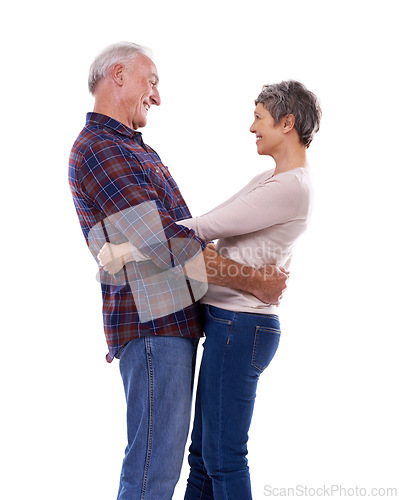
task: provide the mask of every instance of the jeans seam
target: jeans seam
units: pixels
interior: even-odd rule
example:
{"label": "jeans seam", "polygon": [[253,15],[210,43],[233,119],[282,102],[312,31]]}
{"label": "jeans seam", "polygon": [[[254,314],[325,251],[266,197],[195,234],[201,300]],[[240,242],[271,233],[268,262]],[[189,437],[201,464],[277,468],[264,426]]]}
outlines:
{"label": "jeans seam", "polygon": [[258,326],[257,325],[256,330],[257,332],[261,331],[278,334],[281,334],[281,332],[279,329],[270,327]]}
{"label": "jeans seam", "polygon": [[256,363],[255,358],[256,351],[257,345],[258,335],[259,331],[259,327],[256,327],[255,335],[252,352],[252,366],[261,371],[262,371],[262,368]]}
{"label": "jeans seam", "polygon": [[[202,484],[201,486],[200,497],[199,495],[198,499],[201,500],[203,496],[203,494],[205,483],[205,474],[203,474]],[[206,473],[205,469],[204,467],[204,470]]]}
{"label": "jeans seam", "polygon": [[[219,422],[218,445],[218,463],[219,471],[222,471],[220,450],[222,427],[223,429],[222,423],[223,393],[222,389],[220,398],[219,409]],[[224,378],[225,362],[229,341],[230,341],[231,333],[236,315],[235,312],[231,321],[230,321],[228,334],[227,341],[224,348],[222,371],[221,381],[223,382]],[[227,498],[226,483],[225,485],[224,481],[222,485],[225,498]]]}
{"label": "jeans seam", "polygon": [[145,340],[147,359],[148,372],[149,392],[149,419],[148,436],[147,451],[146,456],[144,473],[142,487],[141,500],[145,500],[145,495],[147,483],[149,466],[150,462],[152,446],[153,429],[154,395],[154,386],[153,367],[151,355],[151,351],[150,338],[146,338]]}
{"label": "jeans seam", "polygon": [[240,310],[239,314],[243,314],[251,316],[256,317],[264,318],[267,317],[271,319],[279,319],[279,316],[275,314],[269,314],[257,313],[241,311]]}

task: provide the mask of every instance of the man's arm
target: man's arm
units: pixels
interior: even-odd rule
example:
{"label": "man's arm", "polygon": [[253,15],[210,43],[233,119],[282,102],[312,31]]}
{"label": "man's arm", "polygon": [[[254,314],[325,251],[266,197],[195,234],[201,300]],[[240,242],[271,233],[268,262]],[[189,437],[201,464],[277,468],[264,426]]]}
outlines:
{"label": "man's arm", "polygon": [[212,245],[208,245],[202,254],[205,261],[205,267],[206,277],[200,262],[196,257],[185,265],[186,274],[189,278],[201,281],[205,280],[209,283],[244,291],[250,293],[265,303],[278,304],[285,289],[289,273],[282,268],[275,266],[269,266],[257,270],[251,267],[236,262],[222,256],[216,252]]}
{"label": "man's arm", "polygon": [[[184,269],[187,277],[197,280],[244,291],[252,294],[265,303],[278,304],[281,296],[286,287],[286,283],[289,273],[283,269],[276,266],[269,266],[257,270],[251,267],[243,265],[224,257],[217,253],[213,244],[208,244],[202,255],[205,261],[205,269],[202,260],[194,259],[186,264]],[[117,246],[107,242],[103,247],[99,255],[100,264],[111,274],[117,273],[127,262],[138,260],[132,252],[132,247],[129,242]]]}

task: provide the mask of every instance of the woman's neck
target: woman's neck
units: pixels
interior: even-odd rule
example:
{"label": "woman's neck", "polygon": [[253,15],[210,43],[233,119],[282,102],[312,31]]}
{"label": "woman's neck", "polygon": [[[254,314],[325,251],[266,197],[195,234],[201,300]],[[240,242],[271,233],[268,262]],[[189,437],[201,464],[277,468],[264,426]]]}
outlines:
{"label": "woman's neck", "polygon": [[292,170],[296,168],[304,168],[308,166],[306,151],[305,147],[299,144],[297,147],[286,149],[282,152],[278,154],[273,155],[276,165],[275,170],[273,175]]}

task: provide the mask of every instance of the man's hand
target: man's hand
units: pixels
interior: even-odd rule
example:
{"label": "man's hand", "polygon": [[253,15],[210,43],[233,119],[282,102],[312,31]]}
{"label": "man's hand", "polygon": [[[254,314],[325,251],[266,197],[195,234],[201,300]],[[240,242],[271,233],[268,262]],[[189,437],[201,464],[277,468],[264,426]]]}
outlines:
{"label": "man's hand", "polygon": [[101,266],[111,275],[115,274],[122,269],[125,264],[129,259],[126,257],[130,254],[131,257],[130,247],[129,243],[127,243],[116,245],[108,242],[103,245],[97,257]]}
{"label": "man's hand", "polygon": [[283,268],[274,265],[262,268],[258,270],[258,275],[253,282],[251,288],[251,293],[264,303],[279,305],[283,293],[287,286],[287,281],[289,277],[289,272]]}

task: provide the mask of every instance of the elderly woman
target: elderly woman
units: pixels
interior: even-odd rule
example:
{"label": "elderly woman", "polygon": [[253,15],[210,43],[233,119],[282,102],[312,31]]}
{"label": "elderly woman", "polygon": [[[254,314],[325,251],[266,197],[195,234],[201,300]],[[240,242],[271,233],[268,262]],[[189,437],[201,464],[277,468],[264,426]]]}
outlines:
{"label": "elderly woman", "polygon": [[[184,500],[205,499],[248,500],[252,498],[247,455],[248,432],[253,412],[258,379],[275,354],[280,340],[280,325],[276,305],[266,304],[246,292],[209,284],[207,293],[202,299],[204,319],[205,342],[197,390],[195,416],[189,455],[190,473]],[[178,222],[196,231],[198,236],[208,241],[218,239],[216,249],[222,255],[243,264],[257,268],[272,264],[288,268],[294,243],[307,227],[312,194],[306,151],[319,128],[321,112],[316,96],[301,83],[294,81],[287,81],[265,86],[255,102],[254,121],[249,130],[256,135],[257,154],[273,157],[276,167],[259,175],[233,197],[203,216]],[[104,251],[99,260],[105,266],[109,265],[109,251]]]}

